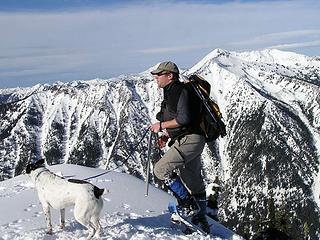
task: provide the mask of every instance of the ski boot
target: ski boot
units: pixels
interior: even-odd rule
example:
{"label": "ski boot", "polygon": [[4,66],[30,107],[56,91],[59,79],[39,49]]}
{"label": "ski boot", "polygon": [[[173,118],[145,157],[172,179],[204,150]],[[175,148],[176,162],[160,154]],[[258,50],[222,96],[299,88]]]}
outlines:
{"label": "ski boot", "polygon": [[196,202],[200,209],[198,213],[192,216],[191,221],[194,224],[198,226],[205,232],[208,234],[210,233],[210,226],[207,220],[206,215],[206,210],[207,204],[206,199],[206,195],[205,193],[201,193],[201,194],[194,195]]}
{"label": "ski boot", "polygon": [[188,191],[182,183],[179,177],[176,176],[176,177],[169,180],[164,181],[168,187],[173,193],[177,200],[178,203],[178,207],[177,205],[178,210],[183,216],[190,217],[197,214],[200,210],[200,208],[196,200]]}

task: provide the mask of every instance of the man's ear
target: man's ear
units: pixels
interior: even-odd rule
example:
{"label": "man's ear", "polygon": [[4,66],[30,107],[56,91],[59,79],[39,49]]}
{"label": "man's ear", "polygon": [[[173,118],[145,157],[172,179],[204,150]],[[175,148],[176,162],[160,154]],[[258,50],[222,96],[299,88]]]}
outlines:
{"label": "man's ear", "polygon": [[173,73],[170,72],[168,75],[168,76],[171,81],[174,77]]}

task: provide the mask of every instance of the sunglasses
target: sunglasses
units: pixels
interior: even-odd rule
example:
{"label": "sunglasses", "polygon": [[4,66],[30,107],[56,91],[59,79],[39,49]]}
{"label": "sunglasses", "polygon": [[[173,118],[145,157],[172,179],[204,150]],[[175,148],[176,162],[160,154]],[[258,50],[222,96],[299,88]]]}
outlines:
{"label": "sunglasses", "polygon": [[161,73],[157,73],[153,75],[159,76],[166,75],[166,74],[170,74],[170,72],[159,72]]}

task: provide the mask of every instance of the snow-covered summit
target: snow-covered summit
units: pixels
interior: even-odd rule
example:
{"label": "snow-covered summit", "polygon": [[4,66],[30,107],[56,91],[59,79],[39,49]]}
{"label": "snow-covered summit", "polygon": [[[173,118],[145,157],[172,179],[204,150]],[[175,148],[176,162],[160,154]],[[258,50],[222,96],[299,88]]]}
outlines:
{"label": "snow-covered summit", "polygon": [[[173,226],[170,222],[170,215],[166,208],[168,203],[173,197],[161,190],[151,186],[149,189],[149,195],[145,197],[145,183],[138,179],[127,174],[116,172],[110,172],[106,174],[91,180],[92,183],[101,188],[109,189],[109,193],[104,193],[103,197],[104,201],[104,207],[101,216],[101,223],[103,231],[101,239],[186,239],[183,233]],[[29,240],[44,239],[84,239],[87,234],[87,230],[75,221],[73,214],[73,208],[66,208],[66,226],[64,230],[59,229],[59,215],[57,210],[52,210],[53,220],[53,228],[54,236],[46,235],[45,218],[33,184],[28,176],[24,175],[19,176],[0,183],[0,235],[1,239]],[[65,164],[49,167],[50,170],[59,175],[67,178],[80,179],[98,175],[104,172],[102,169],[96,169],[74,165]],[[205,236],[194,234],[189,238],[196,239],[214,239],[218,240],[227,239],[241,240],[242,238],[236,235],[218,223],[215,223],[215,233],[216,237]]]}
{"label": "snow-covered summit", "polygon": [[259,64],[274,65],[282,65],[286,67],[296,68],[307,67],[320,67],[320,57],[311,57],[299,54],[292,52],[283,51],[275,49],[266,49],[261,51],[239,52],[241,53],[226,50],[222,49],[215,49],[196,64],[188,71],[191,72],[195,72],[200,68],[209,64],[223,62],[229,62],[229,64],[224,64],[228,67],[242,62]]}

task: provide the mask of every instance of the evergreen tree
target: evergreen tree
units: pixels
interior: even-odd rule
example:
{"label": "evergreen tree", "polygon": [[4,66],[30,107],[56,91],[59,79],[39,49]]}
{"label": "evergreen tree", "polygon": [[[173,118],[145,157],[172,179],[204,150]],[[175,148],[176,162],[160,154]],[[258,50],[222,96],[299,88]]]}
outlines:
{"label": "evergreen tree", "polygon": [[303,226],[304,236],[304,240],[310,240],[310,230],[309,225],[306,221]]}
{"label": "evergreen tree", "polygon": [[290,215],[286,209],[285,204],[281,205],[280,209],[276,207],[274,199],[274,195],[272,190],[270,190],[269,193],[269,197],[267,203],[268,210],[266,219],[261,221],[262,223],[265,222],[267,226],[266,229],[262,227],[258,233],[253,239],[258,240],[276,240],[274,239],[281,240],[287,240],[292,239],[289,232],[290,228]]}
{"label": "evergreen tree", "polygon": [[283,203],[276,212],[276,228],[284,233],[288,235],[290,235],[291,225],[292,214],[288,211],[285,204],[284,205],[284,201],[282,201]]}
{"label": "evergreen tree", "polygon": [[244,227],[244,232],[242,236],[244,239],[249,240],[250,238],[250,230],[248,225],[246,224]]}
{"label": "evergreen tree", "polygon": [[267,220],[269,227],[275,227],[277,225],[276,220],[276,210],[273,196],[272,189],[270,192],[271,195],[269,199],[268,200],[268,211]]}

